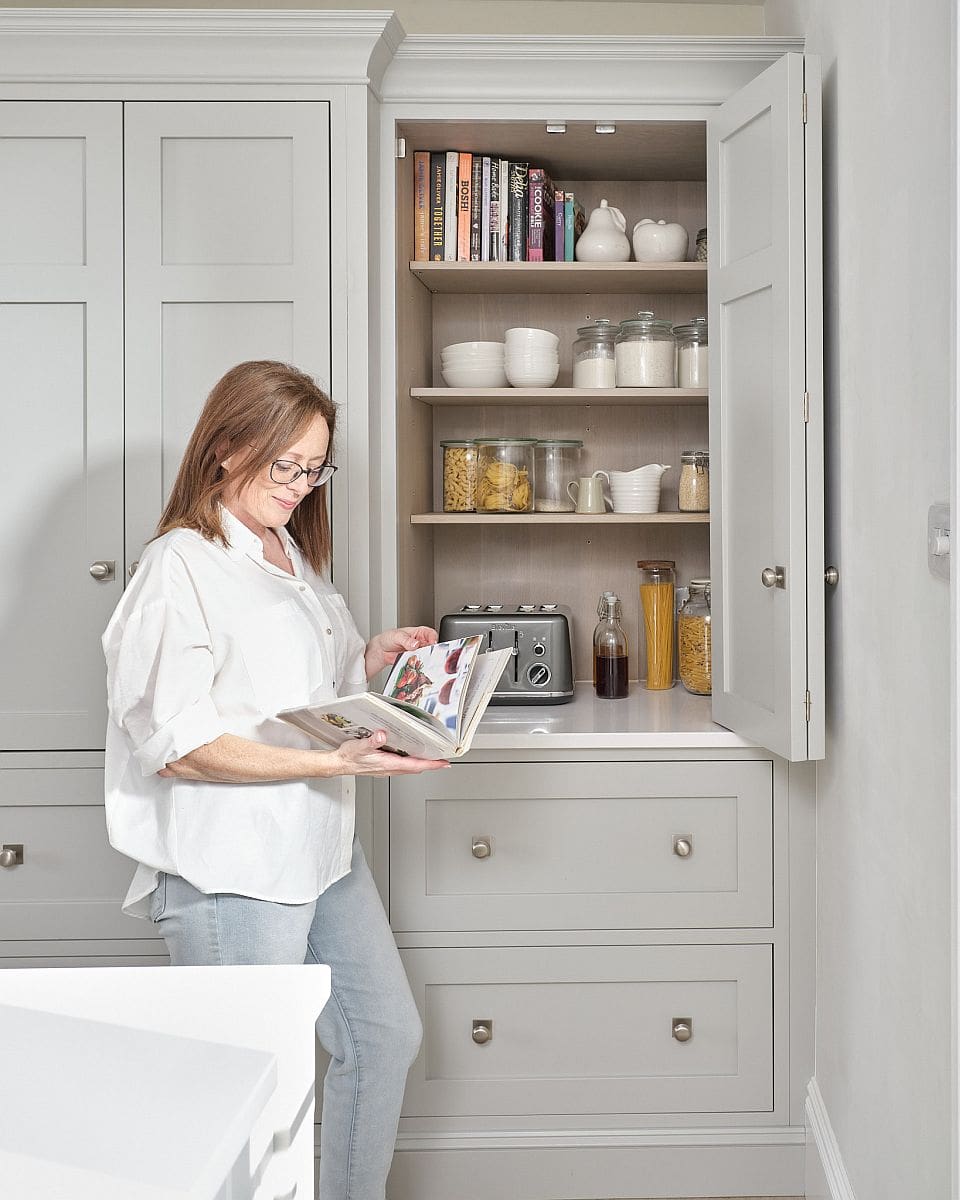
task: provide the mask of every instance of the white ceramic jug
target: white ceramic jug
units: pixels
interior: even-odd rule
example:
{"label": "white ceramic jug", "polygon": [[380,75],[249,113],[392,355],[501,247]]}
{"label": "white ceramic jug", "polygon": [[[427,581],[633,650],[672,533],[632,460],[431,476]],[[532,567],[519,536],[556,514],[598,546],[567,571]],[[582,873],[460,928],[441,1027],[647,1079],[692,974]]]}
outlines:
{"label": "white ceramic jug", "polygon": [[683,225],[676,223],[668,223],[662,219],[655,221],[651,218],[643,218],[633,226],[633,239],[634,255],[637,262],[680,262],[686,260],[688,245],[688,234]]}
{"label": "white ceramic jug", "polygon": [[630,257],[630,243],[625,234],[626,222],[622,212],[615,207],[609,206],[606,199],[602,199],[600,206],[592,211],[586,227],[575,245],[575,257],[577,261],[594,262],[627,262]]}
{"label": "white ceramic jug", "polygon": [[611,485],[617,484],[630,485],[659,484],[663,475],[667,470],[671,469],[669,465],[659,464],[649,464],[630,471],[609,471],[609,478]]}

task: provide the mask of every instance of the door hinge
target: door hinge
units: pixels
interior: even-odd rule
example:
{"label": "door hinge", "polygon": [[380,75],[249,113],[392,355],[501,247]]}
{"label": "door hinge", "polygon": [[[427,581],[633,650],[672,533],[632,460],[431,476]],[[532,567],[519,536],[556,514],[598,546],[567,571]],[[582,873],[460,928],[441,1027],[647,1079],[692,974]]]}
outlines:
{"label": "door hinge", "polygon": [[804,423],[809,423],[809,392],[804,392],[803,397],[803,417]]}
{"label": "door hinge", "polygon": [[806,722],[810,723],[811,717],[811,694],[808,689],[805,693],[804,705]]}
{"label": "door hinge", "polygon": [[808,96],[805,91],[802,95],[802,122],[806,125],[808,118]]}
{"label": "door hinge", "polygon": [[406,144],[404,136],[396,138],[395,157],[398,159],[404,159],[406,155]]}

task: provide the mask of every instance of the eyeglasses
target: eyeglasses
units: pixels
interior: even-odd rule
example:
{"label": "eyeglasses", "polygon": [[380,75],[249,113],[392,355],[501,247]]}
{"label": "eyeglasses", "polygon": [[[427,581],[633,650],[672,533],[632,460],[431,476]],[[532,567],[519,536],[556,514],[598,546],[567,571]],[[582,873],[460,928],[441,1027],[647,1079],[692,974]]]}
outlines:
{"label": "eyeglasses", "polygon": [[319,467],[308,469],[303,468],[297,463],[287,460],[276,460],[270,465],[269,472],[272,481],[279,484],[290,484],[296,482],[301,476],[306,475],[309,487],[313,488],[321,486],[332,478],[337,469],[333,463],[326,463]]}

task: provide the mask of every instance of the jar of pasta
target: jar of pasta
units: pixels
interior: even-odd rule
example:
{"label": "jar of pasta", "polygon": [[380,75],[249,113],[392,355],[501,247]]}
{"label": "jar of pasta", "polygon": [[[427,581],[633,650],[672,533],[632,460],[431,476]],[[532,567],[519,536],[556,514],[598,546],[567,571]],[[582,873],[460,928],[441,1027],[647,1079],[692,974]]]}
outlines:
{"label": "jar of pasta", "polygon": [[443,512],[472,512],[475,507],[476,479],[476,446],[473,440],[441,441],[443,480]]}
{"label": "jar of pasta", "polygon": [[677,620],[679,672],[681,682],[688,692],[699,695],[710,695],[712,690],[710,579],[694,579],[689,582],[689,596],[680,609]]}
{"label": "jar of pasta", "polygon": [[522,513],[534,511],[534,449],[537,439],[528,438],[477,439],[476,492],[475,505],[477,513]]}
{"label": "jar of pasta", "polygon": [[647,664],[646,689],[651,690],[670,689],[674,685],[675,611],[675,562],[671,560],[641,560],[637,564],[641,572],[640,593],[640,605],[646,646]]}

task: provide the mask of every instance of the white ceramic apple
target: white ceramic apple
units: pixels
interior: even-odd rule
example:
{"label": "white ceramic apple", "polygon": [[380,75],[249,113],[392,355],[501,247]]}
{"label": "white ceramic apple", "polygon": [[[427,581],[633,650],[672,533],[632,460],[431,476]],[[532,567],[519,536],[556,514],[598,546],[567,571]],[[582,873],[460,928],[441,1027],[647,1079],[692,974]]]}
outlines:
{"label": "white ceramic apple", "polygon": [[688,245],[688,235],[686,229],[680,223],[668,223],[662,219],[655,221],[650,218],[643,218],[635,224],[633,230],[634,255],[637,262],[681,262],[686,260]]}

